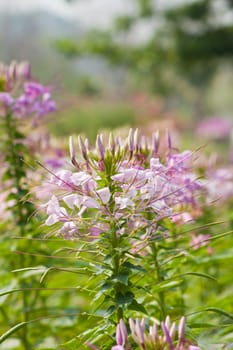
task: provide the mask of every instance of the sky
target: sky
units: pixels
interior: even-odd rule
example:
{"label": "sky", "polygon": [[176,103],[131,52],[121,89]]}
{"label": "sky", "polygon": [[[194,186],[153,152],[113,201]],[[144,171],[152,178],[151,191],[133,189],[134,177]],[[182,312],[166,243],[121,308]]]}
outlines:
{"label": "sky", "polygon": [[[111,24],[113,18],[121,14],[132,13],[135,5],[131,1],[121,0],[77,0],[69,4],[64,0],[0,0],[0,12],[6,12],[10,13],[19,12],[26,12],[44,10],[55,13],[65,18],[76,19],[84,26],[89,27],[93,26],[106,27]],[[158,5],[162,6],[173,5],[184,2],[183,0],[156,0]],[[184,0],[190,2],[194,0]]]}
{"label": "sky", "polygon": [[130,4],[126,4],[125,0],[77,0],[72,3],[67,4],[65,0],[0,0],[0,12],[14,13],[17,12],[28,12],[32,11],[45,10],[54,13],[63,17],[73,19],[73,20],[77,19],[83,25],[88,27],[93,25],[107,27],[111,22],[112,18],[120,14],[131,12],[133,8]]}

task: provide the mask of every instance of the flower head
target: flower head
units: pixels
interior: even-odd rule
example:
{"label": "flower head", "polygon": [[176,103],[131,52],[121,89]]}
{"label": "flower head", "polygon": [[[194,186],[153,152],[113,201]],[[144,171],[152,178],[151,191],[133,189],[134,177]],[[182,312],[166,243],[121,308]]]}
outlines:
{"label": "flower head", "polygon": [[[191,169],[191,152],[176,153],[172,154],[170,148],[168,157],[158,155],[158,139],[155,144],[154,135],[151,142],[141,138],[138,131],[130,130],[127,140],[119,142],[120,140],[110,135],[108,144],[105,144],[102,135],[97,136],[96,149],[91,150],[88,142],[79,137],[80,151],[84,161],[77,161],[77,154],[73,137],[70,141],[70,147],[71,161],[74,166],[74,171],[62,169],[50,176],[49,183],[57,188],[54,193],[57,199],[56,208],[56,221],[61,223],[61,232],[64,232],[64,218],[57,214],[57,210],[62,214],[65,208],[67,219],[77,225],[77,232],[71,228],[72,233],[85,231],[88,236],[94,228],[105,226],[103,224],[113,219],[117,221],[118,235],[127,232],[130,236],[143,229],[146,235],[150,238],[154,225],[164,218],[187,221],[192,220],[189,210],[196,205],[195,195],[202,189]],[[46,224],[53,222],[50,217]],[[85,212],[85,220],[81,219]],[[154,157],[155,151],[156,146],[156,157]]]}
{"label": "flower head", "polygon": [[[170,317],[168,315],[163,323],[162,321],[160,327],[155,323],[149,327],[149,331],[146,331],[145,320],[134,319],[129,319],[129,324],[132,338],[135,343],[142,350],[158,350],[156,349],[165,350],[201,350],[198,346],[192,345],[190,343],[185,337],[185,319],[183,316],[180,320],[177,332],[177,327],[175,322],[171,323]],[[122,342],[117,340],[117,345],[112,347],[112,350],[124,350],[124,345],[129,346],[127,335],[127,342]],[[120,326],[120,323],[117,326],[117,333]],[[130,344],[129,348],[133,349]],[[120,322],[123,322],[122,319]],[[161,330],[158,329],[161,328]]]}

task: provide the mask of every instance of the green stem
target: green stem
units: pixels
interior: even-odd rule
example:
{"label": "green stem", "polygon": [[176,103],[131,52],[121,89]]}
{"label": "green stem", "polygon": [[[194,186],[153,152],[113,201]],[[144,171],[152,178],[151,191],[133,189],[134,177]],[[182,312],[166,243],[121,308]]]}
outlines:
{"label": "green stem", "polygon": [[[116,225],[114,224],[112,224],[112,236],[111,243],[112,247],[111,247],[113,258],[113,276],[117,276],[119,274],[121,266],[121,257],[116,249],[118,247],[119,243],[119,239],[116,232]],[[124,313],[123,308],[118,305],[116,305],[117,313],[117,319],[118,323],[124,316]],[[117,293],[121,292],[121,285],[120,283],[116,283],[114,284],[115,298],[117,294]]]}
{"label": "green stem", "polygon": [[[16,189],[17,199],[17,207],[16,205],[17,211],[16,215],[17,217],[17,224],[19,225],[20,229],[20,234],[23,235],[25,234],[25,229],[24,224],[27,219],[24,214],[23,212],[23,208],[22,197],[23,189],[21,185],[21,176],[18,175],[20,169],[20,174],[22,170],[22,168],[20,156],[18,156],[15,150],[16,128],[14,121],[11,114],[9,112],[6,116],[6,130],[8,138],[7,140],[8,146],[8,153],[9,161],[12,173],[12,178],[14,182],[14,185]],[[23,174],[24,176],[24,171]]]}
{"label": "green stem", "polygon": [[[22,202],[24,190],[21,184],[22,178],[26,175],[22,165],[20,157],[16,152],[15,148],[15,144],[17,131],[17,127],[15,121],[12,116],[9,112],[6,116],[6,124],[7,143],[6,152],[8,156],[8,160],[11,172],[11,177],[13,181],[13,185],[16,189],[16,211],[15,209],[16,223],[20,229],[20,235],[23,236],[26,234],[25,230],[27,222],[27,210],[24,214],[23,202]],[[28,309],[28,303],[27,299],[28,297],[24,291],[22,294],[23,318],[23,322],[28,322],[29,318]],[[21,339],[25,350],[30,350],[30,345],[28,339],[28,328],[26,324],[22,331]],[[25,266],[25,259],[23,255],[21,255],[21,267],[24,268]],[[21,286],[23,289],[24,285],[21,281]]]}
{"label": "green stem", "polygon": [[[22,293],[23,309],[24,309],[23,316],[23,322],[27,322],[29,321],[28,305],[27,298],[28,297],[25,292]],[[25,326],[22,331],[22,341],[25,350],[30,350],[30,346],[28,338],[28,324],[26,323]]]}
{"label": "green stem", "polygon": [[[158,258],[158,246],[154,241],[151,245],[152,252],[154,264],[155,265],[157,282],[160,283],[164,281],[165,280],[159,263]],[[159,305],[160,303],[161,314],[160,316],[161,320],[164,320],[166,316],[165,296],[164,293],[164,292],[160,291],[159,293],[158,291]]]}

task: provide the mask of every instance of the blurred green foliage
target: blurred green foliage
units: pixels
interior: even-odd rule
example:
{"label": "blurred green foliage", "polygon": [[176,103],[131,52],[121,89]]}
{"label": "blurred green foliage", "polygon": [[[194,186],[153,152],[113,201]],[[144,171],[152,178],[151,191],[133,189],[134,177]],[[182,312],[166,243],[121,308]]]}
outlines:
{"label": "blurred green foliage", "polygon": [[[152,0],[134,0],[135,10],[132,14],[118,16],[113,22],[109,30],[96,29],[87,33],[83,38],[76,42],[68,37],[58,39],[55,43],[55,47],[68,57],[80,57],[84,54],[104,57],[111,65],[121,65],[133,80],[135,85],[166,96],[180,94],[179,85],[184,80],[197,91],[198,98],[203,100],[210,82],[220,66],[232,61],[233,51],[233,24],[223,18],[232,14],[233,6],[232,0],[197,0],[175,4],[167,2],[162,6],[158,6],[157,2]],[[147,37],[141,42],[137,40],[137,27],[149,23],[152,29],[148,32]],[[204,104],[200,102],[200,109],[204,109]],[[204,111],[198,110],[197,114]]]}
{"label": "blurred green foliage", "polygon": [[94,100],[96,101],[92,103],[87,103],[82,106],[82,104],[69,109],[69,112],[65,111],[60,113],[56,118],[56,122],[55,124],[53,118],[48,126],[51,132],[58,136],[68,135],[82,133],[89,137],[92,140],[94,140],[98,131],[98,130],[119,128],[126,126],[133,126],[136,124],[134,112],[133,108],[129,105],[122,103],[108,103],[101,101]]}

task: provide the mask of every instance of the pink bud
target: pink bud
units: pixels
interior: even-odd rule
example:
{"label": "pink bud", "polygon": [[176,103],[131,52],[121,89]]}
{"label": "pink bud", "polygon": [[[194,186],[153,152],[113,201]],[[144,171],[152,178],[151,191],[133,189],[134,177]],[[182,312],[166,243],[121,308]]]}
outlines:
{"label": "pink bud", "polygon": [[153,133],[152,138],[152,147],[154,155],[157,155],[159,147],[159,131],[155,131],[157,132]]}
{"label": "pink bud", "polygon": [[12,61],[10,64],[9,68],[8,69],[9,78],[13,80],[17,77],[16,76],[17,62],[16,61]]}
{"label": "pink bud", "polygon": [[128,144],[129,150],[132,155],[133,152],[134,146],[133,133],[132,127],[129,131],[128,138]]}
{"label": "pink bud", "polygon": [[171,150],[172,148],[171,136],[169,130],[167,129],[166,131],[167,135],[168,149]]}
{"label": "pink bud", "polygon": [[105,147],[103,141],[103,136],[98,134],[96,140],[96,148],[98,149],[100,156],[100,160],[104,160],[105,151]]}
{"label": "pink bud", "polygon": [[16,74],[17,74],[17,78],[26,79],[30,79],[31,77],[31,73],[30,66],[29,62],[25,61],[23,61],[18,64]]}
{"label": "pink bud", "polygon": [[87,149],[84,143],[82,138],[80,137],[82,136],[78,136],[78,141],[79,147],[83,157],[86,161],[88,160],[87,153]]}
{"label": "pink bud", "polygon": [[178,338],[180,343],[182,344],[184,341],[185,324],[185,317],[183,316],[180,321],[179,323],[178,332]]}
{"label": "pink bud", "polygon": [[79,170],[80,170],[80,168],[76,160],[75,155],[75,150],[74,141],[72,136],[70,136],[69,139],[69,148],[71,160],[72,164]]}
{"label": "pink bud", "polygon": [[114,137],[112,133],[110,133],[109,137],[109,141],[108,146],[112,153],[113,154],[115,153],[116,145]]}
{"label": "pink bud", "polygon": [[136,151],[136,152],[138,151],[140,147],[140,142],[139,131],[137,128],[134,133],[134,148]]}
{"label": "pink bud", "polygon": [[116,339],[117,345],[125,345],[128,339],[128,336],[126,327],[122,319],[121,318],[117,326],[116,335]]}

